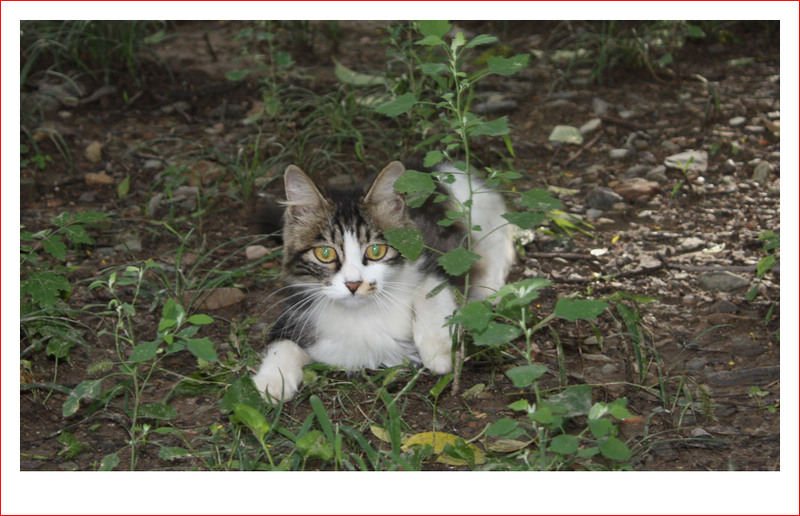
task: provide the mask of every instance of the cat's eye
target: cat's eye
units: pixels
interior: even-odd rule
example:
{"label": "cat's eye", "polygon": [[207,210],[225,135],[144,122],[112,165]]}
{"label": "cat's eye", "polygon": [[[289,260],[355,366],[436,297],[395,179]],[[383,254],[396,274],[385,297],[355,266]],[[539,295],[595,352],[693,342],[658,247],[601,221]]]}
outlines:
{"label": "cat's eye", "polygon": [[370,260],[379,260],[383,258],[386,254],[387,250],[387,246],[383,244],[374,244],[367,247],[365,254],[366,258]]}
{"label": "cat's eye", "polygon": [[337,254],[334,248],[327,246],[314,247],[314,255],[320,262],[327,263],[333,262],[336,258]]}

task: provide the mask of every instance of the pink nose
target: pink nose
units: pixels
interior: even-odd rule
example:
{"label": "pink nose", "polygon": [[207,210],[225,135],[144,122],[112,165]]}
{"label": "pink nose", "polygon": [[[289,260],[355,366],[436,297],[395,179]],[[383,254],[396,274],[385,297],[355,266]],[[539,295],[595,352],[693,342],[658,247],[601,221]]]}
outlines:
{"label": "pink nose", "polygon": [[362,283],[361,281],[354,281],[350,282],[345,282],[346,287],[354,294]]}

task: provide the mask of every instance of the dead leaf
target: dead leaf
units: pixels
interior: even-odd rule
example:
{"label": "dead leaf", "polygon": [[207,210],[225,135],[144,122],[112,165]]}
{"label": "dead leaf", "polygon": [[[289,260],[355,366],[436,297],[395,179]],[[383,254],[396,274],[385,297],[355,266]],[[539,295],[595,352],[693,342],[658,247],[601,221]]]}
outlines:
{"label": "dead leaf", "polygon": [[84,177],[87,185],[94,186],[103,186],[113,184],[114,180],[104,171],[97,173],[86,173]]}
{"label": "dead leaf", "polygon": [[[412,436],[407,440],[403,446],[403,450],[405,451],[412,446],[417,445],[423,446],[428,445],[432,446],[434,453],[438,455],[436,461],[444,463],[459,466],[468,464],[464,460],[449,456],[443,453],[445,446],[449,444],[455,447],[456,441],[461,438],[453,434],[442,432],[422,432]],[[469,448],[473,451],[475,464],[482,464],[486,461],[484,453],[476,446],[470,443],[466,443]]]}
{"label": "dead leaf", "polygon": [[94,163],[98,163],[102,161],[102,145],[97,141],[93,141],[85,150],[85,156],[90,162]]}
{"label": "dead leaf", "polygon": [[[196,302],[198,307],[203,310],[213,310],[232,305],[240,302],[244,299],[245,295],[240,289],[231,287],[224,287],[207,290],[202,292]],[[200,291],[194,290],[189,290],[184,295],[183,301],[185,306],[190,304],[191,300],[197,296]]]}

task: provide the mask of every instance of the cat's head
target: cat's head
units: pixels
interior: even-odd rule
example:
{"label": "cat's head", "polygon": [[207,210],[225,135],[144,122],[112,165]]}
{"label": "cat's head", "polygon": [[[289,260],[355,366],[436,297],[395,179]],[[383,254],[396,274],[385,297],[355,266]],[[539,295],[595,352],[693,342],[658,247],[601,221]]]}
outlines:
{"label": "cat's head", "polygon": [[383,233],[389,228],[412,227],[413,223],[408,216],[404,199],[394,189],[394,181],[406,171],[400,162],[395,161],[385,167],[367,190],[360,189],[322,192],[304,172],[292,164],[285,171],[286,208],[284,224],[284,275],[293,283],[303,285],[335,301],[356,305],[377,294],[391,285],[402,267],[407,263],[397,250],[387,244]]}

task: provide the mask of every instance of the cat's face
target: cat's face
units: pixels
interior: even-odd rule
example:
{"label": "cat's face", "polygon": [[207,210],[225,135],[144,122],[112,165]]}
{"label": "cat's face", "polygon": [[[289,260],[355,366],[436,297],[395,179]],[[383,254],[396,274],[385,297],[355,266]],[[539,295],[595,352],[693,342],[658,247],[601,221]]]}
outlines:
{"label": "cat's face", "polygon": [[412,224],[406,215],[404,201],[393,189],[394,182],[405,170],[399,162],[393,162],[382,171],[366,193],[358,190],[335,192],[325,196],[299,168],[290,165],[285,174],[287,209],[284,227],[284,274],[292,282],[322,299],[356,306],[399,286],[396,281],[400,272],[407,262],[396,250],[387,244],[383,234],[386,229],[394,227],[408,227]]}

